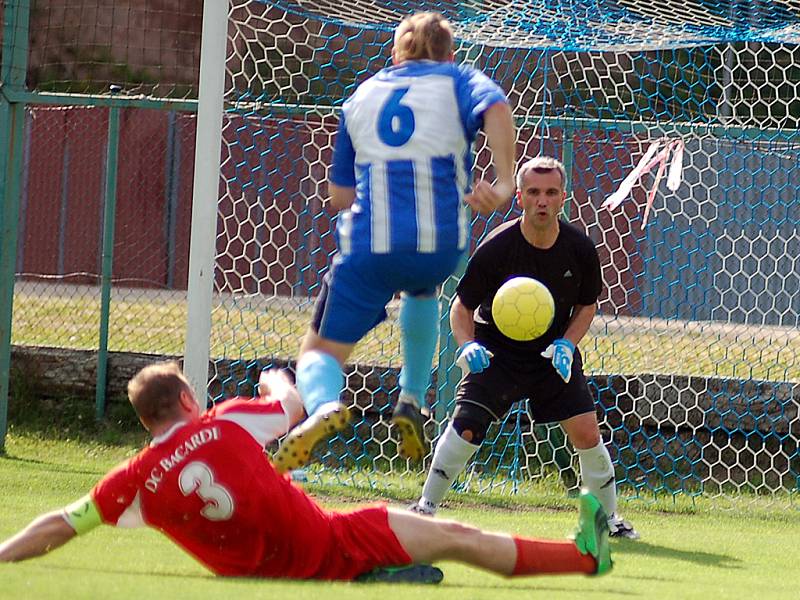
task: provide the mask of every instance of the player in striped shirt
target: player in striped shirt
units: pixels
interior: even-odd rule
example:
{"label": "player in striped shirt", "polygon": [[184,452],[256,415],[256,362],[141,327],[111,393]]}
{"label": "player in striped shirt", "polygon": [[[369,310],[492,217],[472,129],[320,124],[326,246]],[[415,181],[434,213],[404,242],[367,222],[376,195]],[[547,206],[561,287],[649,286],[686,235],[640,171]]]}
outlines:
{"label": "player in striped shirt", "polygon": [[483,531],[454,522],[428,518],[381,504],[367,505],[345,512],[327,511],[273,467],[263,448],[300,419],[304,408],[295,388],[284,374],[275,370],[262,375],[260,391],[266,395],[255,399],[230,399],[202,415],[195,395],[175,362],[148,365],[129,382],[128,395],[141,421],[154,438],[146,448],[105,475],[85,497],[65,508],[42,515],[13,537],[0,544],[0,562],[18,561],[42,555],[103,524],[121,527],[149,526],[162,532],[216,575],[349,580],[367,576],[372,580],[402,580],[391,567],[408,567],[400,573],[421,574],[425,581],[439,582],[439,570],[424,564],[440,560],[454,560],[505,575],[572,573],[601,574],[612,568],[604,515],[598,501],[591,494],[581,497],[580,525],[573,541],[535,539]]}
{"label": "player in striped shirt", "polygon": [[[511,198],[514,191],[515,128],[505,93],[489,77],[468,66],[454,64],[453,35],[449,24],[439,13],[420,13],[402,20],[395,33],[391,65],[361,84],[343,106],[329,181],[330,203],[341,212],[337,224],[338,252],[325,278],[311,326],[304,339],[297,365],[297,382],[309,419],[289,435],[273,458],[279,470],[295,469],[308,461],[314,444],[348,424],[349,410],[339,401],[344,382],[342,367],[357,341],[386,318],[386,306],[396,293],[402,292],[400,312],[403,364],[400,376],[400,396],[392,418],[401,435],[400,454],[417,460],[424,456],[423,406],[437,340],[439,312],[436,287],[453,273],[469,241],[469,218],[467,206],[487,215]],[[484,131],[491,149],[496,182],[471,182],[472,144],[479,130]]]}

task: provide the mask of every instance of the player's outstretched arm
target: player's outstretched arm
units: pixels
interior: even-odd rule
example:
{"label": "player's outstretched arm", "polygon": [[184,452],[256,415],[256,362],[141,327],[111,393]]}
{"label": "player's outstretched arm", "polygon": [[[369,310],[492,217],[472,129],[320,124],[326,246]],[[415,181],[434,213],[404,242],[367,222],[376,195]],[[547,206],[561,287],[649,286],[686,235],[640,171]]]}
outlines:
{"label": "player's outstretched arm", "polygon": [[329,201],[332,207],[338,211],[349,209],[355,200],[356,196],[355,187],[341,186],[329,181],[328,186],[330,197]]}
{"label": "player's outstretched arm", "polygon": [[489,214],[501,206],[513,196],[515,190],[514,171],[516,131],[510,106],[504,102],[497,102],[488,108],[483,115],[484,122],[483,129],[492,153],[492,163],[494,167],[496,177],[496,181],[493,185],[485,181],[477,181],[473,187],[472,192],[465,197],[465,201],[475,210],[483,214]]}
{"label": "player's outstretched arm", "polygon": [[68,524],[64,518],[62,509],[39,516],[24,529],[0,544],[0,562],[10,562],[19,561],[43,555],[65,544],[76,536],[76,531]]}
{"label": "player's outstretched arm", "polygon": [[259,379],[258,390],[259,397],[279,401],[288,419],[288,424],[289,428],[303,419],[305,415],[303,402],[296,388],[284,371],[277,369],[270,369],[262,372]]}
{"label": "player's outstretched arm", "polygon": [[451,305],[449,315],[451,330],[456,342],[459,347],[470,341],[474,340],[475,330],[473,315],[473,311],[469,309],[464,305],[459,296],[456,295]]}
{"label": "player's outstretched arm", "polygon": [[484,114],[484,122],[483,129],[492,153],[492,160],[497,180],[494,186],[496,191],[503,197],[501,203],[509,199],[515,191],[514,175],[516,152],[516,131],[511,107],[507,103],[499,102],[489,107]]}
{"label": "player's outstretched arm", "polygon": [[596,311],[596,303],[591,305],[574,305],[573,314],[569,322],[563,338],[556,339],[540,354],[544,357],[551,360],[553,366],[565,383],[569,383],[571,378],[574,353],[577,345],[588,331]]}
{"label": "player's outstretched arm", "polygon": [[573,312],[564,335],[564,337],[568,339],[576,346],[578,345],[589,329],[597,311],[597,303],[589,305],[582,305],[578,304],[573,307]]}

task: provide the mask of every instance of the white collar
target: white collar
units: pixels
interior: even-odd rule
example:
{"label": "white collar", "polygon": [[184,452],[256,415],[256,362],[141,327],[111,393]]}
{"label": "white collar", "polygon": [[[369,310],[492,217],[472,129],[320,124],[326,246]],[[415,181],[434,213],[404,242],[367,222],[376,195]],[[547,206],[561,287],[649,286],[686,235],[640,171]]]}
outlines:
{"label": "white collar", "polygon": [[174,423],[171,427],[161,434],[157,436],[154,436],[149,445],[153,447],[164,442],[168,439],[181,427],[182,427],[188,423],[185,421]]}

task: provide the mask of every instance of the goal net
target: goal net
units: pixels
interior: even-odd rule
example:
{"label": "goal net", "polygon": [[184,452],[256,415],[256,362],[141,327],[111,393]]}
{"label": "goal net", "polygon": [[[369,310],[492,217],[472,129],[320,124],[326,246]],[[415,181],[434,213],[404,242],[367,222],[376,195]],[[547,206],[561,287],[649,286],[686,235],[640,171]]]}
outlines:
{"label": "goal net", "polygon": [[[231,0],[229,10],[211,348],[214,373],[208,389],[215,401],[231,394],[250,394],[261,367],[292,365],[322,279],[334,253],[335,214],[325,205],[327,172],[340,106],[359,83],[389,63],[393,28],[405,14],[435,9],[451,20],[457,39],[457,61],[475,65],[496,80],[508,94],[518,125],[518,157],[549,154],[563,159],[569,173],[568,219],[588,232],[600,253],[605,285],[597,317],[581,345],[604,436],[617,466],[617,479],[625,496],[678,495],[792,500],[799,482],[800,394],[800,206],[800,0],[664,0],[656,4],[635,0],[443,1],[439,2],[291,0],[268,2]],[[406,475],[423,471],[399,457],[387,422],[398,391],[399,334],[391,317],[358,345],[347,373],[346,400],[353,407],[354,426],[317,452],[311,478],[402,486]],[[494,427],[459,487],[472,490],[512,490],[560,476],[567,486],[575,486],[574,456],[558,427],[532,423],[525,402]],[[455,280],[443,285],[440,347],[428,400],[432,408],[428,434],[435,439],[452,409],[457,376],[446,316]],[[505,214],[473,219],[472,244],[517,210],[509,204]],[[475,176],[486,172],[490,155],[483,139],[477,140]]]}

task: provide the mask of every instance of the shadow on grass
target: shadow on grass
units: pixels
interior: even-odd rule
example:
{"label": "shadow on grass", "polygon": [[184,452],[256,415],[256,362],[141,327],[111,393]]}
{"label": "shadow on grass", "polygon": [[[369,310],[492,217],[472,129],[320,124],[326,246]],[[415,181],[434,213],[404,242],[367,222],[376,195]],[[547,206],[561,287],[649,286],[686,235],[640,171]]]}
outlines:
{"label": "shadow on grass", "polygon": [[[454,583],[449,583],[446,577],[440,587],[455,590],[473,591],[498,590],[505,590],[509,592],[518,591],[571,593],[576,598],[598,594],[606,596],[612,594],[616,597],[636,597],[642,595],[637,592],[605,585],[596,589],[588,589],[584,587],[575,587],[567,585],[558,586],[544,584],[545,580],[543,577],[531,577],[524,580],[526,584],[520,585],[519,583],[509,584],[498,583],[495,579],[487,580],[487,586],[461,585]],[[604,583],[609,580],[602,579]],[[514,581],[522,581],[520,578]]]}
{"label": "shadow on grass", "polygon": [[[223,580],[211,573],[193,573],[189,574],[183,573],[157,572],[150,570],[137,571],[132,570],[62,565],[48,564],[38,564],[36,565],[26,564],[26,568],[34,568],[38,570],[49,571],[57,571],[83,573],[93,573],[103,575],[128,576],[153,578],[154,576],[173,579],[188,579],[193,580],[200,579]],[[235,579],[237,581],[264,581],[263,579],[247,578]]]}
{"label": "shadow on grass", "polygon": [[613,555],[632,554],[690,562],[723,569],[732,569],[740,566],[742,561],[738,558],[727,555],[695,550],[684,550],[653,544],[639,540],[635,541],[629,540],[615,540],[612,547]]}
{"label": "shadow on grass", "polygon": [[[316,585],[347,584],[361,588],[379,586],[384,590],[388,586],[414,587],[420,589],[462,590],[466,592],[479,592],[489,590],[494,590],[572,593],[577,597],[598,594],[607,595],[612,592],[616,597],[637,596],[642,594],[628,590],[608,588],[589,589],[567,585],[547,585],[544,578],[531,577],[524,580],[526,584],[514,583],[504,583],[493,577],[488,579],[485,586],[463,585],[445,579],[440,585],[405,583],[378,583],[308,579],[304,580],[249,577],[226,577],[216,576],[210,573],[194,573],[154,572],[150,570],[137,571],[120,569],[57,565],[28,565],[44,571],[60,571],[66,573],[93,573],[103,575],[143,577],[150,579],[154,577],[181,580],[206,580],[251,585],[263,585],[270,582],[278,584]],[[605,578],[598,581],[612,582]],[[515,582],[522,582],[520,578]]]}
{"label": "shadow on grass", "polygon": [[106,469],[82,469],[62,463],[29,458],[24,458],[6,454],[0,454],[0,459],[26,466],[34,470],[48,472],[67,473],[84,475],[101,476],[106,473]]}

